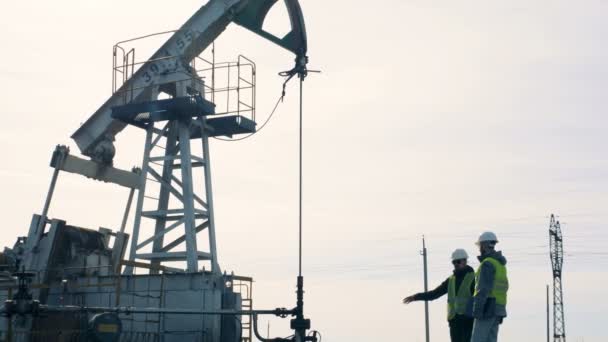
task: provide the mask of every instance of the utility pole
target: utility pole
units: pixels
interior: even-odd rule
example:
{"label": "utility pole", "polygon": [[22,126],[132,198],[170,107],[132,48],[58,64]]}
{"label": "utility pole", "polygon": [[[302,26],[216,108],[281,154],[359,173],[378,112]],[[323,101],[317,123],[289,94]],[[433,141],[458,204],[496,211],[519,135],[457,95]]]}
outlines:
{"label": "utility pole", "polygon": [[[428,280],[427,257],[427,252],[424,235],[422,239],[423,247],[421,254],[423,256],[424,282],[424,291],[428,293]],[[429,318],[429,314],[428,301],[425,300],[425,326],[426,338],[426,342],[430,342]]]}
{"label": "utility pole", "polygon": [[563,239],[561,229],[560,222],[556,220],[554,215],[552,213],[550,221],[549,235],[550,239],[550,254],[553,276],[553,320],[554,342],[566,342],[565,331],[565,323],[563,299],[562,282],[563,248]]}
{"label": "utility pole", "polygon": [[549,285],[546,285],[546,334],[547,342],[550,342],[550,306]]}

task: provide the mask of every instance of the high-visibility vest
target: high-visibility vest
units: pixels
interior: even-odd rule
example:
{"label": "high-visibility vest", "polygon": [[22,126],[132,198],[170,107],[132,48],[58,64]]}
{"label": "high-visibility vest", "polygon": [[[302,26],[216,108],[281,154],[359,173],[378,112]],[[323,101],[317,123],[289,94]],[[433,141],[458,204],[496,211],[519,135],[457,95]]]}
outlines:
{"label": "high-visibility vest", "polygon": [[489,298],[495,298],[498,305],[506,306],[507,302],[507,293],[509,286],[506,267],[496,259],[489,257],[483,260],[478,269],[476,273],[476,283],[475,296],[477,296],[479,283],[480,271],[484,263],[490,263],[495,267],[494,283],[493,287],[489,295]]}
{"label": "high-visibility vest", "polygon": [[448,283],[448,320],[452,320],[457,315],[465,315],[472,302],[471,286],[475,278],[475,274],[472,272],[468,272],[464,277],[458,291],[456,291],[456,278],[454,275],[450,276]]}

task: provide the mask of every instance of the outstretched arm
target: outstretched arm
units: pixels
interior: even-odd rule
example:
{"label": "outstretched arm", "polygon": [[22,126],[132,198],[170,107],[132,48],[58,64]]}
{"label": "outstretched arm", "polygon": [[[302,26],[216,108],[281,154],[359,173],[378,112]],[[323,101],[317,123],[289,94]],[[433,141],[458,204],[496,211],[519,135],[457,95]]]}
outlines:
{"label": "outstretched arm", "polygon": [[403,299],[403,304],[408,304],[414,301],[431,301],[441,297],[447,293],[448,287],[448,279],[447,279],[433,290],[426,292],[418,293]]}

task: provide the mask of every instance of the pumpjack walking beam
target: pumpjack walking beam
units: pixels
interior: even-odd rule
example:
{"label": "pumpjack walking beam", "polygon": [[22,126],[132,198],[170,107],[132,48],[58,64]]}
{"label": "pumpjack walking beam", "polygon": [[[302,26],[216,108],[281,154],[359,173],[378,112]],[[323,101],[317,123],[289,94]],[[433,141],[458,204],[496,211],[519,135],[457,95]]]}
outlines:
{"label": "pumpjack walking beam", "polygon": [[116,152],[113,143],[116,137],[125,127],[127,123],[112,118],[112,108],[126,104],[124,93],[128,91],[131,102],[154,101],[152,86],[173,83],[193,74],[190,62],[207,48],[223,31],[232,21],[296,54],[296,63],[301,65],[306,63],[307,44],[306,31],[302,12],[298,0],[284,0],[291,21],[291,31],[283,37],[278,37],[264,30],[263,25],[267,14],[279,0],[211,0],[199,10],[177,31],[173,34],[163,46],[96,111],[72,136],[82,153],[100,163],[111,164]]}

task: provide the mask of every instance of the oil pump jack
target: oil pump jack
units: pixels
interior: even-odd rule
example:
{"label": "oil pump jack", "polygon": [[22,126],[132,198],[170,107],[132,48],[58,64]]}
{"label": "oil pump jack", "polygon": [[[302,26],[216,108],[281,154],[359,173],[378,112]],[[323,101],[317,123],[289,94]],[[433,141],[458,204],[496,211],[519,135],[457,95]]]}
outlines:
{"label": "oil pump jack", "polygon": [[[228,25],[233,22],[292,52],[296,58],[294,68],[281,74],[289,79],[299,77],[301,86],[308,73],[307,38],[302,11],[298,0],[284,0],[291,26],[289,34],[279,37],[263,29],[266,16],[278,0],[209,0],[145,62],[135,63],[133,50],[127,51],[117,44],[114,49],[114,61],[122,59],[123,64],[114,68],[123,78],[113,80],[114,94],[71,135],[84,158],[72,155],[67,146],[57,146],[51,159],[53,175],[42,213],[33,215],[28,234],[1,254],[0,296],[6,300],[1,313],[8,318],[0,323],[0,341],[200,341],[217,342],[252,341],[254,335],[262,342],[317,341],[317,332],[310,332],[311,323],[304,315],[304,286],[301,271],[297,279],[297,300],[294,309],[254,310],[252,303],[252,278],[222,273],[216,246],[209,138],[231,137],[256,133],[255,106],[239,99],[235,108],[217,112],[214,96],[218,89],[201,76],[196,62]],[[60,172],[69,172],[130,189],[121,227],[117,229],[100,228],[95,230],[70,225],[64,220],[49,217],[49,210]],[[126,170],[114,166],[115,138],[129,126],[145,130],[144,153],[140,167]],[[285,338],[263,338],[256,327],[259,314],[291,318],[293,336]],[[237,62],[227,63],[222,67],[250,70],[251,80],[238,76],[239,86],[227,86],[223,91],[255,89],[255,63],[240,55]],[[197,195],[195,169],[202,173],[202,192]],[[132,230],[128,232],[127,223],[133,200],[135,204]],[[202,155],[195,155],[193,145],[199,144]],[[208,69],[215,73],[217,67],[214,61]],[[206,249],[202,247],[201,240],[207,241]],[[157,187],[146,186],[153,181]],[[251,99],[255,104],[255,90]]]}

